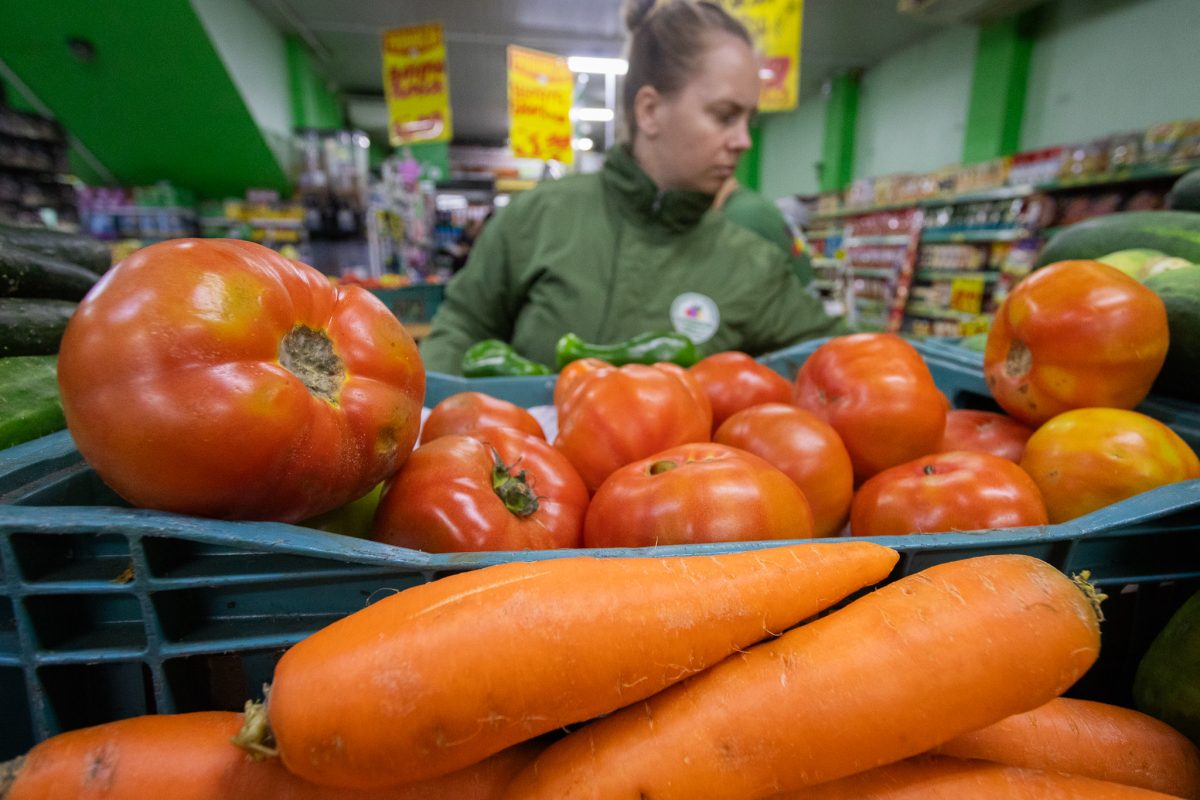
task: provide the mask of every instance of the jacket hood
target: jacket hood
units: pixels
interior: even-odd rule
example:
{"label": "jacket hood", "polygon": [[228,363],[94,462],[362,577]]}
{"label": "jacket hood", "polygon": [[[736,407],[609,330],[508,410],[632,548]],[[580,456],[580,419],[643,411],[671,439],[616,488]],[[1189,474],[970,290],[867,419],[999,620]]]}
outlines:
{"label": "jacket hood", "polygon": [[637,163],[627,145],[619,144],[609,150],[606,156],[602,176],[606,189],[617,197],[617,205],[623,214],[639,221],[647,221],[674,232],[679,232],[696,226],[713,204],[714,196],[700,192],[681,190],[661,191]]}

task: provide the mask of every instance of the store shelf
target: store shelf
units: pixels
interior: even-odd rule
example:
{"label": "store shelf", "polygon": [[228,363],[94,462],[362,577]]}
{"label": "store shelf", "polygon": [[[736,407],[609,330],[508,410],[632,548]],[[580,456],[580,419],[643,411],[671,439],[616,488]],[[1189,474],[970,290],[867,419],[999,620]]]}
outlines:
{"label": "store shelf", "polygon": [[861,311],[873,311],[884,312],[888,309],[889,305],[887,301],[880,300],[869,298],[854,297],[854,306]]}
{"label": "store shelf", "polygon": [[836,212],[816,216],[814,219],[823,220],[844,219],[848,217],[860,216],[880,212],[910,209],[917,205],[917,199],[905,202],[862,207],[844,208]]}
{"label": "store shelf", "polygon": [[810,286],[819,290],[823,289],[828,290],[832,290],[838,288],[838,282],[832,280],[822,279],[815,279],[811,281]]}
{"label": "store shelf", "polygon": [[804,235],[807,240],[821,240],[829,238],[838,237],[842,236],[842,230],[829,228],[810,231],[806,231]]}
{"label": "store shelf", "polygon": [[933,281],[942,281],[962,279],[979,279],[985,282],[996,282],[999,278],[999,272],[991,270],[984,271],[970,270],[936,269],[919,269],[916,273],[916,278],[920,280]]}
{"label": "store shelf", "polygon": [[932,206],[951,205],[1022,198],[1030,195],[1038,191],[1034,185],[1004,186],[958,194],[940,195],[932,196],[918,201],[918,205],[925,206]]}
{"label": "store shelf", "polygon": [[846,263],[844,259],[824,257],[814,257],[810,260],[814,269],[835,269],[843,267]]}
{"label": "store shelf", "polygon": [[877,278],[891,279],[897,276],[897,269],[890,267],[877,267],[855,266],[851,265],[850,269],[850,273],[856,277]]}
{"label": "store shelf", "polygon": [[1054,192],[1093,187],[1175,177],[1194,169],[1200,168],[1200,161],[1194,160],[1175,164],[1157,165],[1137,165],[1111,172],[1054,181],[1037,185],[1036,190],[1046,192]]}
{"label": "store shelf", "polygon": [[921,303],[909,303],[905,310],[906,315],[912,316],[968,322],[973,321],[979,317],[986,315],[937,307]]}
{"label": "store shelf", "polygon": [[999,242],[1016,241],[1036,235],[1027,229],[1011,229],[952,231],[946,231],[935,229],[927,229],[921,232],[921,243],[982,242]]}
{"label": "store shelf", "polygon": [[862,236],[847,237],[843,242],[843,247],[866,246],[904,246],[908,244],[911,238],[909,234],[898,234],[894,235]]}

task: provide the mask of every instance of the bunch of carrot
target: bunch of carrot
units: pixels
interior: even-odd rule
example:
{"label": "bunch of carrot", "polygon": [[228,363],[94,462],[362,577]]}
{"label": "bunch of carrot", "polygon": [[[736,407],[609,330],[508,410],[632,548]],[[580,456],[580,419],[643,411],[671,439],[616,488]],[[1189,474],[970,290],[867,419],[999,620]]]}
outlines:
{"label": "bunch of carrot", "polygon": [[2,800],[70,797],[115,800],[159,794],[183,800],[259,796],[298,800],[395,798],[661,800],[891,798],[983,797],[1200,797],[1200,756],[1190,742],[1164,724],[1132,711],[1059,697],[1093,665],[1100,648],[1096,593],[1037,559],[1016,555],[975,557],[930,567],[828,610],[852,595],[887,579],[899,557],[894,550],[862,541],[788,546],[708,556],[649,558],[569,558],[509,564],[463,573],[393,595],[316,633],[284,653],[264,709],[137,718],[63,734],[40,744],[0,779]]}

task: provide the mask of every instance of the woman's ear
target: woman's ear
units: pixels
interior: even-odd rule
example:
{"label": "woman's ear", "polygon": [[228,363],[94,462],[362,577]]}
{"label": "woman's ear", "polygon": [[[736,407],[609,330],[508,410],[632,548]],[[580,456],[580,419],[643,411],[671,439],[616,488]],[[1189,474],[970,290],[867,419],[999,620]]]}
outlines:
{"label": "woman's ear", "polygon": [[648,84],[639,87],[633,102],[637,133],[650,138],[654,138],[661,132],[662,128],[661,114],[663,106],[663,98],[656,88]]}

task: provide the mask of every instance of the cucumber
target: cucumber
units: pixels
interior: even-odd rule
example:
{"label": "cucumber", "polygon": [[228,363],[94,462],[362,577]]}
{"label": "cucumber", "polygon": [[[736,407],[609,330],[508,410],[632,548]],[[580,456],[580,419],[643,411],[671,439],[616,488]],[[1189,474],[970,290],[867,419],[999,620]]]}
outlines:
{"label": "cucumber", "polygon": [[57,355],[0,357],[0,450],[64,429],[66,425],[60,400],[56,374]]}
{"label": "cucumber", "polygon": [[1152,388],[1152,392],[1192,401],[1200,402],[1200,383],[1196,380],[1200,373],[1200,264],[1161,272],[1145,279],[1145,285],[1158,295],[1166,307],[1169,330],[1169,346],[1165,361]]}
{"label": "cucumber", "polygon": [[109,245],[92,237],[44,228],[0,224],[0,243],[6,242],[21,248],[38,252],[56,259],[81,266],[97,274],[104,274],[112,265],[112,252]]}
{"label": "cucumber", "polygon": [[84,268],[35,251],[25,249],[0,240],[0,297],[53,298],[72,300],[82,299],[99,278],[97,274]]}
{"label": "cucumber", "polygon": [[1074,259],[1095,259],[1116,251],[1137,248],[1158,250],[1169,256],[1179,257],[1192,262],[1200,262],[1200,213],[1188,211],[1136,211],[1115,213],[1092,218],[1071,226],[1054,235],[1043,247],[1038,257],[1036,266]]}
{"label": "cucumber", "polygon": [[1165,198],[1167,208],[1174,210],[1200,212],[1200,169],[1195,169],[1185,174],[1176,181]]}
{"label": "cucumber", "polygon": [[1179,608],[1154,639],[1138,665],[1132,688],[1133,698],[1137,708],[1167,723],[1200,745],[1200,682],[1195,678],[1200,672],[1200,592],[1196,592]]}
{"label": "cucumber", "polygon": [[0,297],[0,357],[56,354],[69,319],[77,307],[76,302],[53,299],[19,298]]}

